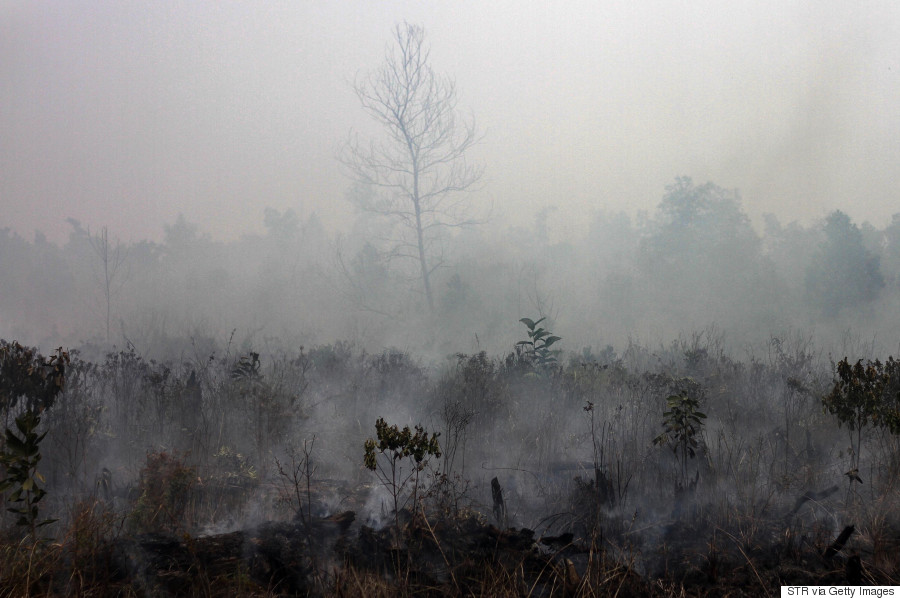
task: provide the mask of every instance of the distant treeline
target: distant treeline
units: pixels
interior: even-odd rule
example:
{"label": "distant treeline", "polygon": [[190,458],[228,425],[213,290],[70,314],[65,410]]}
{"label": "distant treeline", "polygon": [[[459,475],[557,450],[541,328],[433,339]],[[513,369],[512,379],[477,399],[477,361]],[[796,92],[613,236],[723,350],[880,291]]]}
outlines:
{"label": "distant treeline", "polygon": [[431,313],[419,289],[415,261],[387,252],[392,223],[361,215],[350,235],[333,235],[313,215],[304,221],[295,212],[264,209],[265,233],[227,242],[212,241],[201,225],[181,218],[166,228],[163,242],[116,242],[126,231],[89,227],[72,218],[68,242],[61,246],[47,241],[39,231],[31,242],[8,229],[0,229],[0,336],[48,346],[86,341],[122,346],[131,343],[147,354],[170,353],[183,338],[222,340],[237,329],[238,341],[274,337],[287,344],[325,342],[343,338],[375,346],[393,345],[443,352],[482,350],[498,351],[514,342],[514,323],[524,315],[542,314],[569,343],[568,349],[619,343],[635,337],[651,341],[715,325],[734,343],[759,341],[786,329],[808,331],[834,341],[849,331],[859,339],[877,338],[895,351],[900,323],[900,212],[889,223],[856,223],[840,210],[811,225],[783,224],[770,214],[755,228],[743,209],[738,192],[680,177],[667,187],[655,212],[632,218],[625,213],[595,212],[583,236],[563,238],[553,232],[548,209],[538,213],[531,228],[507,227],[496,221],[446,237],[431,251],[441,258],[432,278],[436,305]]}

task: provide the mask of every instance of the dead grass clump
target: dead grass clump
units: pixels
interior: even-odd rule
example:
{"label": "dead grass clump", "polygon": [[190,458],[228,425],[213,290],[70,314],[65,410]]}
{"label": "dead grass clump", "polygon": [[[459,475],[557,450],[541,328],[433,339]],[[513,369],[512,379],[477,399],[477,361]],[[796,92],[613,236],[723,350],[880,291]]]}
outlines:
{"label": "dead grass clump", "polygon": [[60,546],[41,540],[35,541],[29,534],[19,538],[13,533],[6,533],[0,539],[0,598],[29,596],[49,594],[52,590],[54,576],[60,557]]}
{"label": "dead grass clump", "polygon": [[65,594],[81,595],[97,588],[108,588],[116,584],[123,584],[128,577],[125,564],[116,550],[115,543],[120,535],[124,522],[122,516],[116,514],[100,501],[84,501],[71,506],[68,527],[64,532],[59,543],[60,553],[57,575],[65,575]]}
{"label": "dead grass clump", "polygon": [[192,524],[193,514],[190,509],[191,489],[197,478],[194,468],[185,465],[183,458],[178,455],[161,451],[148,453],[145,466],[141,469],[139,487],[139,497],[129,518],[130,525],[136,532],[171,531],[189,529]]}

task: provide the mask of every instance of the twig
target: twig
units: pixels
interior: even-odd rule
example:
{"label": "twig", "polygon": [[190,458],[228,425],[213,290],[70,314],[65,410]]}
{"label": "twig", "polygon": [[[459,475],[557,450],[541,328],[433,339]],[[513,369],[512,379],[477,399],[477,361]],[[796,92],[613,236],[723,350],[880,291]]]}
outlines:
{"label": "twig", "polygon": [[756,576],[767,596],[771,596],[769,591],[751,560],[741,546],[739,541],[732,535],[726,531],[722,529],[717,527],[716,529],[720,531],[735,541],[736,545],[741,553],[745,558]]}

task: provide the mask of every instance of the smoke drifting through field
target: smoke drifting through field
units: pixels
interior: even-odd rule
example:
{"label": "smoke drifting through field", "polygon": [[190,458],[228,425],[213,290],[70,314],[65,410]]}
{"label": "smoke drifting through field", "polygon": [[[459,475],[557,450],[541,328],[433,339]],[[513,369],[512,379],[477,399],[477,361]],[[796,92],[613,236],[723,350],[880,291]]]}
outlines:
{"label": "smoke drifting through field", "polygon": [[236,347],[273,350],[347,339],[373,351],[395,345],[434,360],[456,352],[502,354],[518,339],[515,324],[524,315],[546,314],[570,351],[611,346],[621,351],[631,340],[652,347],[714,326],[728,349],[738,354],[751,346],[758,351],[769,338],[789,333],[808,337],[826,353],[840,355],[862,342],[880,354],[895,351],[900,325],[900,221],[858,225],[838,211],[813,225],[782,224],[770,216],[761,235],[752,227],[735,192],[678,178],[663,192],[656,211],[634,223],[626,214],[594,213],[585,235],[556,236],[553,212],[541,212],[531,228],[498,230],[497,224],[468,230],[442,240],[442,266],[432,274],[436,308],[429,315],[413,261],[386,257],[378,223],[361,218],[352,237],[330,234],[314,216],[304,221],[291,211],[265,210],[266,234],[228,242],[212,242],[201,226],[180,218],[167,228],[164,242],[116,243],[116,231],[108,229],[106,242],[73,219],[68,243],[59,247],[39,235],[31,242],[8,230],[0,231],[2,293],[0,335],[44,347],[77,346],[83,341],[102,347],[131,345],[148,358],[208,352],[231,339]]}
{"label": "smoke drifting through field", "polygon": [[[730,533],[756,534],[779,520],[804,528],[829,513],[828,533],[851,517],[876,517],[855,510],[857,493],[830,495],[791,513],[798,496],[846,483],[847,453],[845,436],[831,416],[822,413],[820,399],[830,388],[831,363],[803,338],[770,339],[762,351],[737,360],[724,351],[717,336],[708,332],[653,350],[634,344],[618,352],[565,354],[560,369],[535,370],[524,356],[459,355],[440,362],[425,362],[399,350],[371,354],[351,343],[334,343],[288,353],[255,353],[230,346],[168,362],[148,360],[132,351],[110,353],[96,363],[74,356],[64,393],[43,420],[48,432],[42,468],[48,482],[50,514],[64,514],[72,502],[97,496],[126,517],[131,530],[229,530],[295,515],[301,507],[320,517],[352,507],[362,523],[381,525],[392,521],[385,490],[362,465],[364,439],[373,437],[376,418],[440,432],[444,458],[432,460],[435,474],[447,474],[441,486],[431,474],[420,478],[428,509],[474,509],[491,518],[491,478],[501,480],[507,511],[501,526],[527,527],[548,535],[571,531],[585,542],[599,525],[636,551],[652,550],[681,518],[695,523],[698,511]],[[696,398],[707,416],[695,457],[688,460],[688,490],[678,473],[679,454],[651,442],[661,431],[666,397],[682,392]],[[860,475],[865,479],[865,492],[886,508],[895,500],[897,437],[874,429],[866,438]],[[296,494],[274,463],[297,465],[299,446],[314,437],[312,495]],[[640,565],[654,575],[659,562],[648,556]]]}
{"label": "smoke drifting through field", "polygon": [[[10,228],[0,228],[0,338],[73,353],[64,393],[41,417],[48,496],[42,507],[73,526],[76,500],[96,501],[129,532],[234,530],[275,518],[308,520],[350,509],[358,513],[354,526],[400,527],[390,490],[362,465],[362,448],[377,419],[441,432],[442,457],[432,459],[419,480],[429,516],[476,512],[487,521],[594,543],[651,576],[670,564],[655,549],[704,539],[711,570],[720,553],[776,543],[781,555],[857,524],[862,539],[850,539],[872,569],[896,499],[898,441],[874,417],[861,438],[847,435],[821,407],[839,359],[883,358],[900,350],[900,214],[891,215],[898,116],[887,98],[896,97],[895,7],[873,7],[845,14],[832,7],[809,15],[792,8],[736,16],[729,11],[566,6],[552,12],[500,3],[482,9],[493,13],[403,6],[436,24],[427,34],[380,7],[280,9],[248,16],[242,8],[186,9],[183,21],[166,10],[105,7],[110,12],[65,9],[50,16],[41,5],[10,9],[0,48],[15,58],[0,65],[2,199]],[[438,90],[443,111],[377,110],[396,77],[377,78],[381,45],[390,30],[399,42],[427,39],[421,73],[438,72],[423,89]],[[408,181],[409,154],[372,151],[389,135],[364,117],[440,113],[439,128]],[[558,336],[559,364],[523,355],[521,317],[540,318]],[[696,435],[680,436],[671,413],[681,399],[695,415]],[[11,428],[23,405],[0,393],[5,424]],[[416,240],[423,200],[432,237]],[[337,169],[336,153],[355,174],[353,185]],[[438,170],[416,170],[424,154]]]}
{"label": "smoke drifting through field", "polygon": [[[54,343],[94,337],[74,351],[63,392],[44,418],[43,468],[49,493],[41,508],[65,530],[79,501],[96,501],[121,519],[127,533],[187,531],[199,535],[254,528],[268,521],[357,513],[352,533],[367,526],[394,528],[391,491],[363,466],[363,441],[374,436],[376,419],[440,432],[441,458],[432,460],[418,478],[422,505],[430,517],[478,515],[500,527],[525,528],[584,547],[602,539],[605,554],[644,575],[655,577],[704,557],[737,561],[748,547],[794,554],[829,543],[850,522],[862,530],[846,550],[867,555],[870,570],[886,549],[876,539],[896,524],[888,514],[896,503],[898,439],[883,428],[867,428],[861,447],[854,447],[820,402],[831,386],[835,355],[882,359],[895,323],[886,318],[898,295],[891,264],[897,224],[864,235],[838,214],[817,228],[771,226],[761,240],[746,223],[732,194],[680,180],[668,190],[655,217],[637,228],[625,218],[598,216],[589,237],[553,244],[540,229],[510,232],[507,240],[487,239],[474,230],[449,241],[434,314],[430,317],[398,264],[381,262],[367,245],[331,244],[320,226],[269,212],[270,234],[229,244],[212,243],[185,221],[172,225],[164,245],[140,244],[122,247],[127,273],[109,295],[113,326],[105,343],[105,288],[87,282],[98,267],[97,241],[76,225],[66,247],[4,235],[6,245],[21,250],[9,275],[27,277],[33,286],[6,288],[15,305],[26,306],[24,293],[44,287],[57,290],[28,302],[24,314],[69,314],[44,335]],[[705,414],[691,459],[677,441],[653,444],[663,429],[667,399],[674,395],[690,397]],[[521,314],[550,314],[541,324],[560,336],[558,365],[531,358],[515,347],[530,331],[517,320]],[[639,342],[637,330],[646,336],[673,333],[668,341]],[[859,485],[848,475],[859,451]],[[701,321],[714,322],[698,332],[678,333]],[[46,316],[32,320],[35,331],[51,323]],[[502,488],[503,504],[498,506],[492,479]],[[579,576],[590,567],[572,555]],[[72,265],[69,277],[56,275],[64,262]],[[688,204],[690,219],[672,210]],[[806,254],[783,252],[793,244]]]}
{"label": "smoke drifting through field", "polygon": [[[649,513],[672,497],[676,460],[665,448],[649,444],[660,432],[665,399],[689,386],[709,415],[694,465],[702,466],[699,488],[711,501],[753,509],[762,496],[792,502],[798,492],[829,486],[843,473],[845,448],[834,421],[820,414],[819,400],[832,377],[829,359],[883,357],[896,349],[900,290],[900,223],[858,227],[839,211],[815,226],[783,225],[770,217],[762,237],[752,229],[735,192],[679,178],[665,190],[656,213],[636,224],[623,214],[595,213],[587,235],[554,241],[552,212],[541,212],[532,229],[509,229],[501,237],[476,228],[444,239],[444,268],[434,271],[435,311],[429,314],[409,263],[385,259],[364,233],[350,239],[331,236],[316,219],[265,210],[266,234],[228,243],[210,241],[199,226],[180,219],[167,228],[164,243],[117,244],[113,235],[93,235],[75,220],[65,247],[3,231],[3,334],[46,347],[79,347],[79,361],[59,406],[47,418],[54,489],[89,496],[105,467],[122,490],[136,484],[149,452],[179,453],[206,484],[208,502],[231,480],[237,483],[232,526],[247,522],[246,504],[255,504],[255,520],[273,515],[274,457],[286,462],[291,448],[315,436],[319,478],[357,484],[373,482],[361,466],[361,442],[372,435],[376,418],[403,425],[419,423],[443,434],[444,460],[434,464],[487,513],[490,479],[502,479],[511,524],[562,529],[575,519],[541,520],[590,484],[608,484],[609,513],[626,518],[633,510]],[[509,353],[526,332],[517,320],[538,313],[559,337],[563,372],[536,378]],[[375,485],[358,506],[371,523],[385,521],[383,489]],[[330,488],[330,506],[347,499],[349,489]]]}

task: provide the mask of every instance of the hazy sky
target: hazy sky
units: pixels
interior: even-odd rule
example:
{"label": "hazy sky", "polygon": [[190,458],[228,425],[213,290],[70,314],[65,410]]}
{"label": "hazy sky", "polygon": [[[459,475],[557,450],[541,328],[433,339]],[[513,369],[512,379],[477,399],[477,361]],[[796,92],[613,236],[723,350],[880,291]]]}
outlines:
{"label": "hazy sky", "polygon": [[0,224],[30,238],[36,227],[63,241],[69,215],[95,230],[105,224],[121,239],[158,238],[180,212],[219,239],[261,230],[265,206],[319,214],[328,226],[344,226],[353,211],[344,198],[348,185],[333,157],[350,130],[373,131],[351,89],[353,77],[380,64],[394,23],[405,19],[425,26],[435,69],[456,77],[462,108],[472,113],[487,136],[472,153],[486,164],[485,186],[471,199],[482,206],[493,202],[495,220],[529,224],[540,207],[556,205],[558,218],[576,220],[587,210],[652,210],[675,175],[740,190],[751,217],[772,211],[781,219],[811,221],[837,208],[881,226],[900,208],[896,180],[900,164],[900,4],[896,0],[858,1],[569,1],[550,4],[517,0],[422,2],[331,1],[327,2],[48,2],[0,0]]}

